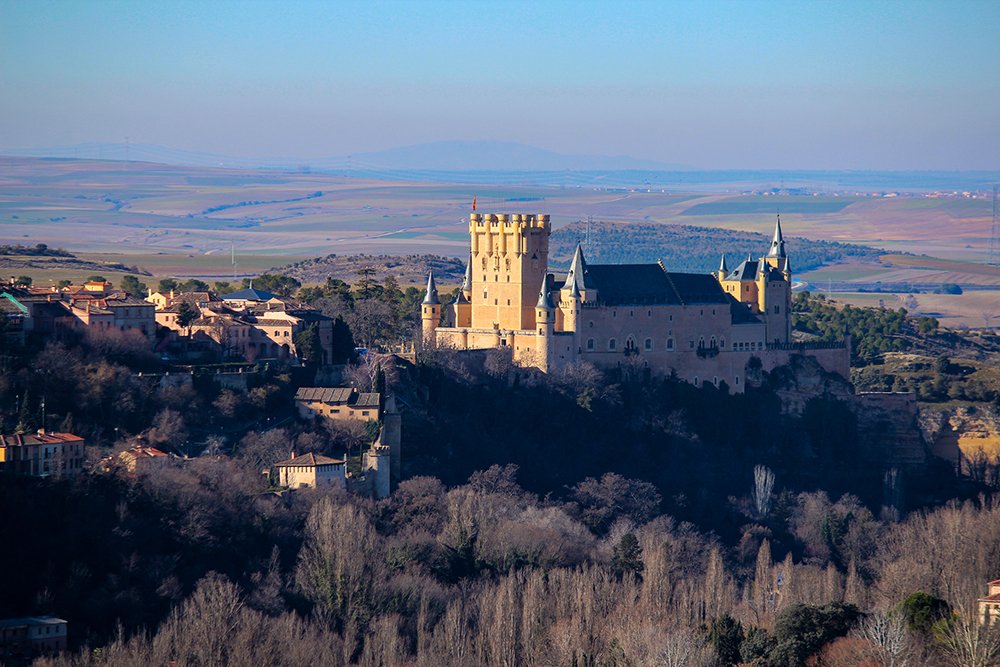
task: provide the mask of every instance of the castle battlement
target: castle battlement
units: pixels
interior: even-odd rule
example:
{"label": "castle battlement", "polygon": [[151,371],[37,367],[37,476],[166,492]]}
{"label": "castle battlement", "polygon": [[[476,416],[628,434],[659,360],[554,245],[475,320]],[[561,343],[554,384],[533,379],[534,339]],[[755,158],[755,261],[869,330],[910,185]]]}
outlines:
{"label": "castle battlement", "polygon": [[550,226],[550,216],[546,214],[487,214],[471,213],[470,218],[470,230],[476,229],[484,231],[488,228],[505,227],[530,228],[543,229]]}

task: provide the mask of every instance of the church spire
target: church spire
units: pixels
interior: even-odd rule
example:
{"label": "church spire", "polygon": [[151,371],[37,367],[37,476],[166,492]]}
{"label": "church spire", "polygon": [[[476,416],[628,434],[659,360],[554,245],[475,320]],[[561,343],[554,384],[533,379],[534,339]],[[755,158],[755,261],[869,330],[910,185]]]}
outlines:
{"label": "church spire", "polygon": [[425,298],[421,303],[431,305],[440,303],[436,286],[433,276],[433,271],[429,272]]}
{"label": "church spire", "polygon": [[778,214],[776,221],[774,233],[770,249],[768,253],[768,257],[773,257],[782,258],[786,257],[785,246],[780,224],[780,214]]}

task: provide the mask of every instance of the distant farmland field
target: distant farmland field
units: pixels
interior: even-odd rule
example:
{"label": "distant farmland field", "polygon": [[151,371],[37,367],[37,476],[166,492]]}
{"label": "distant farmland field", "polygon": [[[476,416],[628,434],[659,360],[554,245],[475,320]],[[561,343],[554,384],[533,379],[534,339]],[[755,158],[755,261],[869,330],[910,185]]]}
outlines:
{"label": "distant farmland field", "polygon": [[688,216],[711,215],[749,215],[764,214],[773,215],[777,213],[812,214],[826,214],[839,212],[856,200],[852,198],[842,198],[780,197],[767,198],[755,197],[751,198],[738,198],[697,204],[683,211],[682,215]]}

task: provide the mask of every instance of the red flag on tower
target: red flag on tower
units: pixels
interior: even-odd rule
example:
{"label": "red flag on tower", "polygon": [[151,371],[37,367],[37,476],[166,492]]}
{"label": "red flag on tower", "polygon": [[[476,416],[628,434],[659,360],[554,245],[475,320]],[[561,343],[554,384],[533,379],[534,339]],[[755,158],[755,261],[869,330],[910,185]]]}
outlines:
{"label": "red flag on tower", "polygon": [[474,195],[472,206],[472,211],[475,212],[476,210],[477,205],[476,196]]}

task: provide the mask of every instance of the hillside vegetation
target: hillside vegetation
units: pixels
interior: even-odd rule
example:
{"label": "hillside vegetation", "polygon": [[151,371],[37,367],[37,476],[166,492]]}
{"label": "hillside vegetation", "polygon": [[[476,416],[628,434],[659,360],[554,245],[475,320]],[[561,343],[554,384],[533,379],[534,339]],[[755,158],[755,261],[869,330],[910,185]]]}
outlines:
{"label": "hillside vegetation", "polygon": [[375,272],[370,276],[377,281],[382,281],[389,276],[393,276],[402,285],[426,283],[428,272],[433,271],[438,282],[446,284],[461,282],[465,272],[465,264],[461,259],[434,255],[404,255],[400,256],[359,254],[345,255],[330,254],[326,256],[302,261],[272,269],[272,272],[281,273],[295,278],[304,284],[325,282],[328,278],[349,282],[357,280],[360,269],[371,269]]}
{"label": "hillside vegetation", "polygon": [[[567,268],[576,245],[584,242],[587,259],[597,263],[647,263],[661,260],[669,270],[691,272],[708,272],[718,269],[721,254],[726,252],[730,269],[751,254],[756,258],[766,252],[770,245],[770,237],[756,233],[682,225],[595,222],[590,225],[590,242],[586,244],[588,223],[578,222],[553,231],[550,243],[550,265]],[[877,261],[884,251],[864,246],[798,238],[786,238],[786,248],[791,259],[793,272],[799,272],[847,259]]]}

